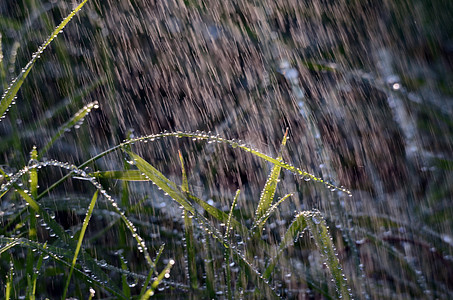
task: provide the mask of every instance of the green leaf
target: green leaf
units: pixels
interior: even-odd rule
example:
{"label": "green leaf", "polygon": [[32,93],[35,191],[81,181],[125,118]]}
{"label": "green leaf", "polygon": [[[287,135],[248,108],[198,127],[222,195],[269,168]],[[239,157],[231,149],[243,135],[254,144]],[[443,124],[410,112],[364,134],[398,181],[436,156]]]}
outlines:
{"label": "green leaf", "polygon": [[47,47],[57,36],[64,28],[80,9],[85,5],[88,0],[84,0],[61,22],[51,34],[48,39],[44,42],[32,56],[32,58],[22,70],[20,74],[13,80],[9,87],[5,91],[0,101],[0,118],[4,117],[6,112],[11,104],[15,98],[19,90],[27,76],[36,62]]}
{"label": "green leaf", "polygon": [[[38,275],[40,271],[43,261],[44,253],[41,253],[38,260],[35,272],[34,271],[32,282],[32,287],[31,300],[37,299],[36,298],[35,294],[36,292],[36,288]],[[43,248],[46,249],[47,247],[47,243],[48,242],[44,243]]]}
{"label": "green leaf", "polygon": [[[9,300],[11,296],[11,292],[13,285],[14,266],[12,259],[11,257],[10,265],[10,269],[6,279],[6,284],[5,299],[8,300]],[[15,241],[12,241],[8,243],[8,245],[12,245],[13,243],[15,244],[13,246],[17,244],[18,243],[14,243]]]}

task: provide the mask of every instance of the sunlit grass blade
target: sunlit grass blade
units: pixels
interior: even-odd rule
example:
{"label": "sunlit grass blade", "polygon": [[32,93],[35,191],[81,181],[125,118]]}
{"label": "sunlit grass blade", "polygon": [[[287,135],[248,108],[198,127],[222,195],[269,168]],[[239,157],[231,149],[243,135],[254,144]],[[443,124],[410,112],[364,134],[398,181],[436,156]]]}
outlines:
{"label": "sunlit grass blade", "polygon": [[66,299],[66,295],[68,290],[71,277],[76,263],[79,252],[80,251],[84,236],[90,220],[92,213],[98,197],[98,192],[100,191],[96,191],[92,198],[90,205],[87,211],[87,213],[83,222],[82,227],[77,244],[71,266],[69,274],[67,278],[62,298],[63,300]]}
{"label": "sunlit grass blade", "polygon": [[266,222],[270,216],[276,209],[280,204],[293,195],[294,194],[288,194],[286,195],[280,199],[274,204],[256,221],[254,226],[252,227],[250,231],[252,231],[256,229],[257,228],[261,228]]}
{"label": "sunlit grass blade", "polygon": [[[254,223],[253,227],[257,226],[257,221],[262,217],[272,204],[275,193],[277,188],[278,180],[281,170],[281,166],[277,165],[274,165],[272,170],[269,176],[261,193],[260,200],[257,207],[254,218]],[[288,130],[286,130],[284,137],[281,144],[281,148],[278,155],[277,160],[282,162],[282,151],[284,146],[286,145]]]}
{"label": "sunlit grass blade", "polygon": [[51,139],[43,148],[40,152],[39,158],[40,158],[47,153],[47,152],[50,148],[62,135],[73,127],[78,126],[82,123],[87,114],[91,112],[92,109],[95,109],[99,107],[98,103],[99,102],[95,101],[86,105],[81,109],[70,119],[64,124],[60,127]]}
{"label": "sunlit grass blade", "polygon": [[[198,288],[197,269],[195,255],[195,246],[194,231],[193,226],[192,217],[187,210],[183,211],[184,217],[185,243],[187,254],[187,260],[189,275],[190,285],[192,289]],[[181,188],[183,193],[187,197],[189,190],[187,174],[185,168],[184,164],[184,160],[180,151],[178,151],[181,166],[182,174],[182,183]]]}
{"label": "sunlit grass blade", "polygon": [[[40,272],[43,261],[44,253],[41,253],[41,254],[39,257],[36,267],[36,269],[33,275],[32,284],[32,290],[30,299],[32,300],[36,299],[36,293],[37,279]],[[47,241],[43,246],[44,250],[47,246]]]}
{"label": "sunlit grass blade", "polygon": [[172,259],[170,259],[168,263],[164,269],[157,277],[153,282],[150,289],[147,290],[141,298],[141,300],[146,300],[150,298],[150,297],[154,295],[154,292],[163,279],[169,277],[169,274],[171,269],[175,263],[176,262]]}
{"label": "sunlit grass blade", "polygon": [[228,239],[229,237],[229,236],[231,228],[231,221],[233,218],[233,214],[234,208],[235,208],[240,194],[240,190],[238,189],[233,200],[233,202],[231,206],[226,225],[225,237],[223,238]]}
{"label": "sunlit grass blade", "polygon": [[[36,198],[38,194],[38,172],[37,168],[31,168],[29,173],[30,175],[30,179],[29,181],[31,194],[33,198]],[[38,155],[37,148],[34,146],[31,152],[31,155],[29,165],[33,165],[37,163],[38,157]]]}
{"label": "sunlit grass blade", "polygon": [[186,198],[176,185],[176,184],[168,179],[161,173],[155,168],[139,156],[133,152],[125,150],[127,154],[129,154],[138,168],[153,182],[173,199],[183,206],[184,209],[194,213],[194,209],[190,203],[186,199]]}
{"label": "sunlit grass blade", "polygon": [[10,249],[19,244],[19,241],[15,239],[11,240],[13,241],[7,243],[2,247],[0,249],[0,254],[1,254],[6,251]]}
{"label": "sunlit grass blade", "polygon": [[40,56],[51,42],[52,42],[81,8],[85,5],[88,0],[84,0],[62,21],[50,35],[48,39],[44,42],[32,56],[32,58],[22,70],[20,74],[14,79],[10,85],[5,91],[0,101],[0,120],[4,117],[7,110],[12,103],[24,81],[28,75],[35,63],[40,57]]}
{"label": "sunlit grass blade", "polygon": [[[11,259],[9,272],[6,279],[6,283],[5,298],[7,300],[9,300],[11,296],[11,291],[13,287],[13,282],[14,266],[12,258]],[[10,245],[13,243],[9,243]]]}
{"label": "sunlit grass blade", "polygon": [[109,149],[87,161],[84,165],[96,160],[106,155],[119,149],[122,149],[126,146],[138,142],[154,141],[161,138],[176,137],[181,138],[183,137],[190,138],[202,141],[202,140],[228,144],[232,147],[240,149],[262,159],[289,171],[298,176],[307,180],[311,180],[322,184],[331,190],[335,190],[343,192],[350,196],[351,196],[351,192],[346,188],[332,184],[312,174],[263,153],[255,149],[254,149],[239,141],[226,139],[219,136],[209,135],[208,133],[200,132],[184,132],[176,131],[174,132],[166,132],[158,134],[154,134],[131,139],[123,143]]}
{"label": "sunlit grass blade", "polygon": [[[33,288],[33,281],[32,279],[34,275],[34,262],[35,256],[32,249],[28,249],[27,253],[26,272],[27,286],[26,293],[28,298],[33,298],[32,292]],[[28,173],[29,177],[29,186],[31,195],[33,198],[37,196],[38,176],[37,169],[32,167]],[[35,213],[32,209],[29,209],[29,229],[28,234],[30,240],[37,240],[37,223]],[[38,153],[36,147],[33,148],[30,154],[30,160],[29,164],[34,165],[37,160]]]}
{"label": "sunlit grass blade", "polygon": [[[139,170],[143,173],[154,183],[185,209],[194,214],[195,210],[191,203],[187,201],[186,196],[192,201],[199,205],[220,222],[225,224],[228,219],[228,214],[225,213],[188,192],[185,196],[177,186],[177,185],[168,179],[161,173],[151,165],[135,153],[125,150],[134,161]],[[231,226],[237,230],[245,233],[247,230],[244,226],[235,219],[231,217]]]}
{"label": "sunlit grass blade", "polygon": [[[156,275],[158,273],[154,270],[150,270],[141,290],[140,294],[138,298],[141,299],[146,292],[149,284],[151,282],[152,276],[155,272]],[[165,244],[163,244],[159,249],[155,259],[154,262],[154,263],[156,266],[165,248]]]}

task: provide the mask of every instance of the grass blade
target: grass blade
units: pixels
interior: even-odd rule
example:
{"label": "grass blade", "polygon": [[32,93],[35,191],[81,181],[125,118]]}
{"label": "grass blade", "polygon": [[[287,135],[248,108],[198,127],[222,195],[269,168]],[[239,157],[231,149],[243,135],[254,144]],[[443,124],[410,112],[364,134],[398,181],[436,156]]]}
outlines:
{"label": "grass blade", "polygon": [[215,283],[215,279],[214,264],[213,260],[211,243],[209,237],[205,231],[202,231],[202,234],[204,243],[202,243],[204,250],[205,259],[203,260],[204,262],[204,266],[206,277],[205,281],[206,285],[207,295],[209,299],[214,299],[216,296],[215,287],[214,289]]}
{"label": "grass blade", "polygon": [[173,259],[170,259],[170,260],[164,269],[158,276],[154,282],[152,283],[151,288],[147,290],[143,296],[142,295],[141,300],[146,300],[153,296],[155,290],[164,278],[168,278],[169,276],[170,271],[175,262]]}
{"label": "grass blade", "polygon": [[0,101],[0,120],[5,116],[6,112],[15,98],[19,90],[35,63],[40,57],[40,56],[51,42],[52,42],[81,8],[85,5],[88,0],[84,0],[61,22],[51,34],[48,39],[44,42],[32,56],[32,58],[22,70],[20,74],[14,79],[10,85],[5,91]]}
{"label": "grass blade", "polygon": [[[32,282],[32,287],[31,300],[37,299],[36,298],[35,294],[36,292],[36,288],[38,275],[42,265],[44,254],[42,252],[38,260],[35,272],[34,271]],[[44,250],[47,246],[47,241],[43,246]]]}
{"label": "grass blade", "polygon": [[99,191],[97,190],[93,196],[89,207],[85,218],[83,222],[77,245],[75,251],[70,270],[69,274],[67,278],[64,290],[62,300],[66,299],[67,289],[68,291],[70,281],[77,259],[87,227],[89,223],[93,210],[97,200]]}
{"label": "grass blade", "polygon": [[231,206],[227,221],[226,226],[225,237],[223,238],[228,239],[229,237],[229,233],[231,229],[231,221],[233,218],[233,212],[238,200],[240,194],[240,190],[238,189],[236,192],[233,202]]}
{"label": "grass blade", "polygon": [[[147,290],[146,289],[148,286],[152,278],[152,274],[154,273],[158,274],[154,271],[156,270],[150,270],[141,290],[140,294],[138,298],[140,299],[143,297]],[[162,254],[165,247],[165,244],[163,244],[159,249],[154,262],[154,265],[158,265],[157,264]]]}
{"label": "grass blade", "polygon": [[[227,296],[229,300],[233,299],[231,283],[230,257],[231,253],[230,249],[225,248],[224,251],[225,262],[226,272],[227,292]],[[235,196],[229,212],[228,219],[226,226],[226,229],[224,237],[225,240],[228,240],[229,236],[231,221],[231,220],[233,213],[235,207],[240,193],[240,190],[238,189]]]}
{"label": "grass blade", "polygon": [[38,158],[39,159],[44,155],[45,155],[50,148],[62,135],[73,127],[78,125],[83,121],[87,114],[91,112],[92,109],[95,109],[99,107],[99,105],[97,101],[92,102],[86,105],[81,109],[69,120],[59,128],[55,134],[51,139],[43,148]]}
{"label": "grass blade", "polygon": [[[187,259],[189,275],[190,285],[192,289],[198,288],[197,271],[195,255],[195,241],[193,233],[194,231],[193,226],[192,217],[187,210],[184,210],[184,226],[186,243]],[[182,183],[181,187],[182,191],[187,198],[189,191],[187,174],[185,169],[184,162],[182,155],[180,151],[178,151],[181,166],[182,174]]]}
{"label": "grass blade", "polygon": [[153,182],[160,188],[181,205],[182,205],[184,209],[194,213],[194,209],[190,203],[186,199],[186,198],[176,185],[176,184],[168,179],[161,173],[155,168],[139,156],[131,151],[124,150],[133,160],[138,168]]}
{"label": "grass blade", "polygon": [[[257,226],[257,222],[266,212],[270,207],[273,201],[277,186],[278,182],[278,178],[280,174],[281,170],[281,166],[275,164],[266,182],[261,194],[259,203],[256,210],[254,218],[254,225],[253,227]],[[277,159],[280,162],[282,162],[282,151],[284,146],[286,145],[288,130],[286,130]]]}
{"label": "grass blade", "polygon": [[[14,267],[13,262],[11,257],[10,265],[10,269],[6,279],[6,284],[5,299],[8,300],[10,299],[12,287],[13,287],[13,277],[14,271],[13,273]],[[10,244],[12,244],[11,242]]]}
{"label": "grass blade", "polygon": [[268,280],[274,269],[278,258],[283,251],[285,249],[293,243],[304,231],[308,227],[305,219],[305,215],[301,214],[298,214],[293,221],[287,230],[280,243],[277,254],[270,263],[263,274],[263,277]]}
{"label": "grass blade", "polygon": [[[154,183],[172,198],[180,204],[186,210],[194,214],[195,210],[191,203],[187,199],[177,185],[168,179],[161,173],[151,165],[135,153],[125,150],[134,161],[139,170],[143,173]],[[188,199],[199,205],[212,216],[222,223],[226,223],[228,220],[228,215],[220,210],[191,194],[187,193]],[[247,232],[247,229],[235,219],[231,217],[231,223],[232,227],[241,232]]]}
{"label": "grass blade", "polygon": [[[26,270],[27,284],[26,293],[29,298],[33,299],[33,286],[34,266],[34,260],[35,256],[32,249],[28,249],[27,253],[26,266]],[[37,172],[37,168],[31,168],[29,172],[29,180],[31,196],[34,198],[37,196],[38,176]],[[37,223],[35,213],[29,209],[29,230],[28,232],[30,240],[37,240]],[[38,153],[36,147],[33,148],[30,154],[30,160],[29,164],[34,165],[37,160]]]}
{"label": "grass blade", "polygon": [[256,222],[256,224],[252,227],[250,231],[256,230],[254,229],[256,228],[262,228],[272,213],[280,204],[293,195],[294,194],[287,194],[270,207]]}
{"label": "grass blade", "polygon": [[350,299],[351,297],[346,280],[344,275],[332,241],[331,237],[324,219],[319,211],[314,211],[310,212],[301,212],[305,216],[305,220],[318,248],[320,251],[332,275],[335,284],[338,297],[344,299]]}

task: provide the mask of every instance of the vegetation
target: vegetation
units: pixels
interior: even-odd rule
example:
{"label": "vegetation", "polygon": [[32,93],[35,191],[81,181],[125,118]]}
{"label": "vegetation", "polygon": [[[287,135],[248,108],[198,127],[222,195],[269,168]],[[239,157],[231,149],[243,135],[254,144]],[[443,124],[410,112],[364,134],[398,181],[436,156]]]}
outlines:
{"label": "vegetation", "polygon": [[[288,139],[288,129],[284,135],[277,156],[273,157],[241,141],[228,139],[212,133],[175,131],[135,137],[130,132],[125,140],[78,164],[45,158],[51,148],[71,130],[83,126],[83,120],[101,105],[96,101],[85,105],[55,130],[42,149],[32,147],[27,163],[19,158],[1,168],[0,209],[0,281],[6,300],[22,297],[28,299],[66,297],[90,298],[147,299],[153,296],[192,298],[242,298],[271,299],[288,298],[303,294],[315,297],[334,298],[400,297],[404,296],[448,298],[453,292],[440,275],[431,274],[433,269],[423,267],[407,253],[405,247],[396,247],[391,235],[378,232],[410,231],[411,237],[403,241],[437,257],[436,263],[450,263],[452,242],[446,237],[422,226],[418,227],[384,215],[356,214],[345,209],[344,201],[350,199],[351,191],[290,164],[283,159]],[[220,152],[226,145],[235,153],[241,153],[253,157],[263,169],[270,169],[259,196],[246,194],[238,189],[235,194],[212,197],[198,191],[191,178],[195,175],[187,163],[188,157],[200,155],[196,147],[208,144]],[[55,29],[5,91],[0,101],[0,114],[4,123],[9,117],[14,124],[14,105],[20,90],[38,60],[58,35],[88,1],[83,0]],[[168,140],[190,144],[193,149],[179,152],[175,161],[181,173],[166,175],[147,157],[155,145]],[[287,213],[290,200],[305,194],[304,185],[325,187],[335,210],[324,212],[310,207]],[[394,264],[392,269],[374,273],[369,270],[374,261],[368,257],[374,251],[386,262],[383,268]],[[16,132],[1,141],[10,145],[5,152],[20,148],[22,136]],[[287,180],[295,175],[297,185],[289,192],[281,189],[280,180]],[[28,127],[32,132],[49,123],[47,115]],[[61,110],[72,108],[63,100],[63,106],[50,109],[52,117],[61,117]],[[104,80],[100,80],[80,90],[80,98]],[[452,162],[437,160],[450,168]],[[144,193],[136,193],[137,187],[144,187]],[[0,54],[0,66],[5,74],[4,65]],[[370,275],[380,274],[383,278],[374,278]],[[246,172],[262,172],[258,168]],[[442,219],[448,224],[448,217]]]}

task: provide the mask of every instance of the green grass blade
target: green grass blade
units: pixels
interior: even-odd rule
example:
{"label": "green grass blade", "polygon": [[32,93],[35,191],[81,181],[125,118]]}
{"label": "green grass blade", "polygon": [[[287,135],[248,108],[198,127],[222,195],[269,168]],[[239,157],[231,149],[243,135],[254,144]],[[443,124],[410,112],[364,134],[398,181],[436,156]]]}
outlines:
{"label": "green grass blade", "polygon": [[13,277],[14,271],[13,273],[14,268],[13,261],[11,257],[10,265],[10,269],[6,279],[6,284],[5,299],[8,300],[9,300],[11,296],[11,292],[13,285]]}
{"label": "green grass blade", "polygon": [[[194,233],[192,217],[187,210],[184,210],[184,217],[185,243],[187,254],[187,259],[189,275],[190,285],[192,289],[197,289],[199,285],[197,277],[197,269],[195,255],[195,241],[193,233]],[[187,198],[189,191],[188,180],[187,175],[184,164],[184,160],[180,151],[178,151],[181,166],[182,174],[182,183],[181,187],[182,191]]]}
{"label": "green grass blade", "polygon": [[[122,288],[123,293],[127,299],[131,297],[131,293],[126,273],[123,273],[121,276]],[[126,262],[126,261],[121,253],[119,256],[121,268],[122,270],[127,272],[128,270]]]}
{"label": "green grass blade", "polygon": [[332,275],[336,287],[337,297],[344,299],[348,299],[352,298],[348,289],[348,285],[338,258],[334,248],[333,242],[322,214],[318,211],[314,211],[310,212],[301,212],[305,216],[305,220],[312,236]]}
{"label": "green grass blade", "polygon": [[40,56],[51,42],[52,42],[81,8],[85,5],[88,0],[84,0],[61,22],[51,34],[48,39],[44,42],[32,56],[32,58],[22,70],[20,74],[14,79],[10,85],[5,91],[0,101],[0,120],[4,117],[6,112],[11,104],[15,98],[19,90],[35,63],[40,57]]}
{"label": "green grass blade", "polygon": [[[44,164],[38,164],[33,167],[34,168],[41,166],[53,166],[64,169],[69,170],[69,175],[77,174],[82,178],[88,181],[99,190],[104,197],[108,200],[113,208],[120,216],[122,220],[137,242],[143,253],[148,264],[152,268],[154,268],[153,262],[147,251],[147,248],[142,237],[136,232],[137,230],[131,221],[127,218],[125,214],[118,206],[116,202],[105,190],[102,185],[89,176],[82,170],[73,165],[53,160],[49,160]],[[14,175],[11,178],[7,183],[2,185],[3,193],[0,198],[13,186],[18,190],[22,191],[21,195],[33,206],[38,209],[37,202],[26,193],[17,187],[16,183],[22,175],[29,171],[31,167],[29,166],[19,171]],[[68,235],[62,234],[58,224],[57,229],[59,230],[58,234],[65,237]],[[48,214],[44,211],[42,213],[45,218],[48,218]],[[66,243],[69,245],[73,242],[70,238]],[[54,224],[56,224],[54,220],[49,220]],[[42,194],[37,196],[39,199]],[[58,184],[62,182],[64,181],[58,181]]]}
{"label": "green grass blade", "polygon": [[99,171],[88,174],[96,178],[105,179],[110,179],[126,181],[150,181],[150,179],[146,176],[139,170],[132,170],[118,171],[114,170],[116,171]]}
{"label": "green grass blade", "polygon": [[242,143],[240,141],[230,140],[217,136],[210,135],[202,132],[194,132],[196,133],[175,131],[176,132],[167,132],[158,134],[154,134],[131,139],[123,143],[109,149],[91,159],[83,164],[83,166],[104,156],[128,145],[138,142],[154,141],[163,138],[173,137],[182,138],[189,138],[202,141],[203,140],[227,144],[234,148],[240,149],[262,159],[289,171],[307,180],[312,180],[320,183],[332,190],[342,191],[351,197],[351,192],[347,189],[341,186],[337,186],[326,181],[314,175],[293,166],[285,162],[269,156]]}
{"label": "green grass blade", "polygon": [[206,285],[207,295],[209,299],[215,299],[216,297],[216,292],[214,287],[215,285],[215,278],[214,265],[212,253],[213,253],[209,236],[207,234],[205,231],[202,231],[203,241],[202,245],[204,250],[205,259],[203,260],[206,277],[205,280]]}
{"label": "green grass blade", "polygon": [[146,300],[153,296],[155,290],[162,281],[164,278],[168,278],[171,269],[175,263],[176,262],[172,259],[171,258],[167,265],[161,273],[157,276],[156,280],[152,283],[151,288],[147,290],[143,296],[142,295],[141,300]]}
{"label": "green grass blade", "polygon": [[128,155],[132,158],[139,170],[143,172],[146,176],[173,199],[183,206],[184,209],[194,213],[194,209],[190,203],[186,199],[182,192],[177,188],[176,184],[168,179],[161,173],[155,168],[139,156],[133,152],[125,150]]}
{"label": "green grass blade", "polygon": [[294,194],[287,194],[270,207],[256,222],[256,224],[252,227],[250,231],[252,231],[256,229],[257,228],[262,228],[272,213],[274,211],[275,211],[278,206],[287,199],[293,195]]}
{"label": "green grass blade", "polygon": [[[42,252],[38,260],[35,272],[34,271],[32,282],[33,282],[32,289],[31,298],[32,300],[36,299],[36,295],[35,297],[36,292],[37,280],[42,264],[44,255]],[[44,250],[47,246],[47,241],[43,246]]]}
{"label": "green grass blade", "polygon": [[[189,199],[194,202],[201,206],[205,211],[216,219],[221,223],[226,224],[228,221],[229,215],[217,208],[211,205],[199,198],[191,194],[188,194]],[[247,232],[247,228],[232,216],[231,215],[230,222],[230,226],[236,230],[242,233],[243,233]]]}
{"label": "green grass blade", "polygon": [[[129,151],[125,150],[134,161],[139,170],[143,173],[154,183],[173,199],[183,206],[184,209],[194,214],[195,210],[191,203],[187,201],[186,197],[177,186],[177,185],[168,179],[161,173],[151,165],[136,154]],[[225,213],[193,195],[187,192],[188,199],[199,205],[220,222],[225,224],[228,219],[228,214]],[[237,230],[241,232],[247,232],[246,228],[234,218],[231,218],[231,225]]]}
{"label": "green grass blade", "polygon": [[4,246],[0,248],[0,254],[1,254],[9,249],[10,249],[19,244],[19,242],[15,239],[14,239],[10,242],[9,242]]}
{"label": "green grass blade", "polygon": [[263,274],[263,277],[268,280],[270,277],[274,269],[278,259],[280,255],[283,251],[285,249],[293,243],[304,231],[308,227],[305,219],[305,215],[301,214],[298,214],[293,221],[287,230],[280,243],[277,254],[270,263]]}
{"label": "green grass blade", "polygon": [[[29,174],[30,172],[30,189],[32,197],[36,199],[36,198],[38,194],[38,179],[37,168],[31,168]],[[38,155],[36,146],[34,146],[32,150],[29,165],[32,164],[36,164],[38,159]]]}
{"label": "green grass blade", "polygon": [[[138,298],[141,299],[144,295],[146,293],[147,289],[148,286],[151,281],[153,273],[155,273],[157,274],[155,270],[151,269],[148,274],[147,278],[146,278],[142,288],[140,294]],[[165,248],[165,244],[163,244],[159,249],[155,259],[154,263],[156,266]]]}
{"label": "green grass blade", "polygon": [[[254,218],[254,227],[257,225],[257,221],[263,216],[270,207],[273,201],[274,196],[277,188],[278,180],[281,170],[281,166],[275,164],[266,182],[261,194],[259,203],[256,210]],[[282,162],[282,151],[284,146],[286,145],[288,131],[287,129],[282,141],[281,146],[277,160]]]}
{"label": "green grass blade", "polygon": [[97,200],[99,191],[97,190],[93,196],[91,202],[84,220],[82,225],[82,229],[80,234],[79,237],[75,251],[70,270],[69,274],[67,278],[64,290],[62,300],[66,299],[66,295],[68,290],[71,277],[76,263],[79,252],[80,251],[84,236],[90,220],[93,210]]}
{"label": "green grass blade", "polygon": [[[27,286],[26,293],[28,298],[33,299],[33,286],[34,266],[34,261],[35,257],[34,253],[32,249],[28,249],[27,254],[26,270]],[[34,199],[37,195],[38,179],[37,168],[31,168],[28,173],[29,177],[29,186],[32,198],[33,197]],[[35,212],[30,209],[29,220],[29,230],[28,232],[30,240],[37,240],[37,223],[36,219]],[[36,164],[38,155],[36,147],[33,148],[30,154],[30,160],[29,165],[33,165]]]}
{"label": "green grass blade", "polygon": [[51,139],[43,148],[38,158],[40,159],[43,155],[45,155],[50,148],[62,135],[73,127],[79,124],[83,121],[87,114],[91,112],[92,109],[95,109],[99,107],[98,103],[99,102],[95,101],[86,105],[81,109],[68,121],[59,128],[55,134]]}
{"label": "green grass blade", "polygon": [[240,194],[240,190],[238,189],[233,200],[228,217],[226,225],[226,229],[224,238],[228,240],[231,228],[231,221],[233,218],[233,212],[238,200]]}
{"label": "green grass blade", "polygon": [[[231,252],[229,248],[225,248],[224,251],[225,263],[226,271],[227,293],[227,298],[231,300],[233,297],[231,283],[231,279],[230,258]],[[226,229],[224,237],[225,240],[228,240],[229,236],[230,228],[231,224],[231,220],[233,213],[235,207],[240,193],[240,192],[239,188],[236,193],[232,204],[230,210],[228,217],[228,220],[226,225]]]}

